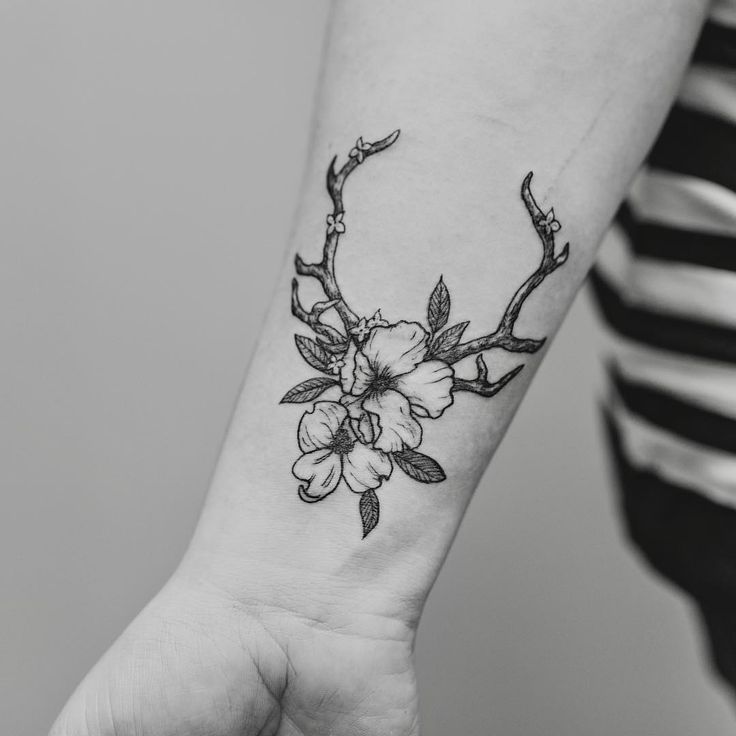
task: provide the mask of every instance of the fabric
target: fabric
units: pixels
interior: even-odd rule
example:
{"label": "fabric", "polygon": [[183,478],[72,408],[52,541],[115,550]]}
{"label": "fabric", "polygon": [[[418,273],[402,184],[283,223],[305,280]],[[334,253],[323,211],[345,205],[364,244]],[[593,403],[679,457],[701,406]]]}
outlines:
{"label": "fabric", "polygon": [[691,596],[701,612],[716,670],[736,690],[736,0],[721,0],[712,6],[675,105],[613,225],[590,280],[607,332],[606,364],[610,391],[605,403],[605,418],[621,494],[623,513],[630,537],[654,569]]}

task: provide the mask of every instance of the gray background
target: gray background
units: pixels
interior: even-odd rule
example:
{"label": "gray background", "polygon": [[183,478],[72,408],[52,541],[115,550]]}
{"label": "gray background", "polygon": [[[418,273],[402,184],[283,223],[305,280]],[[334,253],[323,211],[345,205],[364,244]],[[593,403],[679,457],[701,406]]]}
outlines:
{"label": "gray background", "polygon": [[[0,394],[3,507],[0,519],[0,722],[8,736],[42,735],[76,681],[159,586],[176,563],[192,530],[236,393],[282,258],[304,157],[327,3],[320,1],[65,0],[0,0],[0,323],[2,343]],[[622,540],[604,460],[593,396],[597,372],[592,315],[584,298],[574,308],[490,472],[486,475],[419,629],[418,656],[425,736],[676,736],[733,734],[732,712],[723,693],[704,676],[701,643],[685,602],[646,574]]]}

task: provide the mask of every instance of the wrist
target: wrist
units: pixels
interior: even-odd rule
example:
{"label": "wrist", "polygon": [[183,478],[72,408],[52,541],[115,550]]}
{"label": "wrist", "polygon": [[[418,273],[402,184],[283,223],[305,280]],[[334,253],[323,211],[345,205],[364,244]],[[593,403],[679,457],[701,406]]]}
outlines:
{"label": "wrist", "polygon": [[172,580],[173,590],[186,591],[184,598],[203,600],[219,600],[234,616],[246,621],[255,621],[271,632],[284,632],[293,627],[335,631],[363,638],[413,642],[426,594],[411,596],[402,593],[402,586],[396,575],[393,581],[384,576],[381,582],[365,583],[366,575],[353,575],[347,570],[327,572],[300,564],[288,564],[283,560],[265,561],[261,557],[248,559],[225,557],[220,553],[208,553],[193,547],[183,559]]}
{"label": "wrist", "polygon": [[[300,501],[296,493],[274,492],[268,506],[252,501],[263,489],[241,489],[235,498],[226,490],[230,483],[214,486],[192,542],[175,576],[191,587],[218,590],[237,606],[251,613],[259,611],[290,612],[324,621],[377,616],[393,620],[412,632],[416,629],[421,611],[459,522],[458,504],[443,508],[421,502],[409,481],[385,507],[381,533],[363,541],[354,524],[358,499],[348,494],[336,494],[317,509]],[[409,527],[404,520],[412,512],[416,520]]]}

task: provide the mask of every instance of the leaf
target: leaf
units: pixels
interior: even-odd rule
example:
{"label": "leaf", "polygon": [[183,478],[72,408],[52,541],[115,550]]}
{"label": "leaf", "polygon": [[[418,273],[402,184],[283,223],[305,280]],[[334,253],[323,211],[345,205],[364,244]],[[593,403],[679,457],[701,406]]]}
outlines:
{"label": "leaf", "polygon": [[296,345],[301,355],[310,366],[321,371],[328,371],[329,356],[323,347],[310,338],[299,335],[295,335],[295,339]]}
{"label": "leaf", "polygon": [[363,540],[375,528],[379,520],[379,500],[374,490],[370,489],[361,494],[359,506],[363,529]]}
{"label": "leaf", "polygon": [[422,483],[437,483],[445,480],[446,476],[441,466],[435,460],[428,456],[413,450],[406,450],[398,452],[394,452],[392,456],[398,467],[405,473],[415,480]]}
{"label": "leaf", "polygon": [[459,342],[470,321],[465,321],[448,328],[435,337],[430,348],[430,354],[435,355],[455,347]]}
{"label": "leaf", "polygon": [[295,386],[287,392],[279,403],[302,403],[312,401],[329,388],[338,385],[337,381],[331,378],[318,376],[314,378],[309,379]]}
{"label": "leaf", "polygon": [[441,276],[431,295],[429,300],[427,314],[428,321],[430,328],[433,333],[439,331],[448,321],[450,309],[450,295]]}

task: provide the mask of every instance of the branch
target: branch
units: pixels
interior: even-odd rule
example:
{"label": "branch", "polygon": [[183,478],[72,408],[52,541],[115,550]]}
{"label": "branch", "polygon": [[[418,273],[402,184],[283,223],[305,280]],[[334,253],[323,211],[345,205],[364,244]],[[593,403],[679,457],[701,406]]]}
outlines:
{"label": "branch", "polygon": [[[336,157],[332,159],[327,172],[326,186],[333,205],[331,219],[340,226],[329,225],[324,243],[322,260],[317,263],[305,263],[298,254],[295,259],[295,267],[298,275],[314,277],[319,280],[327,297],[338,313],[347,331],[358,323],[358,317],[347,304],[342,295],[335,276],[335,257],[340,237],[345,230],[342,218],[345,212],[343,202],[343,187],[348,176],[367,158],[391,146],[398,138],[400,131],[396,130],[390,135],[383,139],[373,143],[365,143],[360,137],[350,153],[348,160],[339,170],[335,169]],[[294,311],[294,286],[292,292],[292,311]],[[314,329],[314,324],[309,323]]]}
{"label": "branch", "polygon": [[292,278],[291,301],[291,310],[293,315],[309,326],[317,333],[323,336],[329,343],[344,343],[346,338],[338,330],[331,326],[321,322],[321,315],[326,311],[335,306],[335,300],[315,303],[311,310],[307,311],[302,305],[299,299],[298,290],[298,280]]}
{"label": "branch", "polygon": [[475,393],[485,397],[489,397],[494,395],[500,391],[514,378],[519,374],[524,367],[523,364],[510,371],[497,381],[493,382],[488,382],[488,368],[481,353],[476,357],[477,377],[471,380],[467,379],[463,379],[455,377],[453,384],[453,391],[467,391]]}
{"label": "branch", "polygon": [[[470,355],[494,348],[500,348],[508,352],[521,353],[535,353],[544,345],[545,339],[518,338],[513,332],[516,321],[526,300],[545,278],[566,262],[569,254],[569,242],[565,245],[559,253],[555,254],[555,234],[560,228],[560,224],[555,218],[553,209],[546,213],[542,211],[532,194],[530,186],[533,174],[529,172],[522,183],[521,196],[542,244],[542,258],[538,267],[517,290],[510,301],[495,331],[487,335],[459,344],[452,348],[437,355],[438,358],[451,364],[457,362]],[[457,390],[471,390],[463,387]]]}

